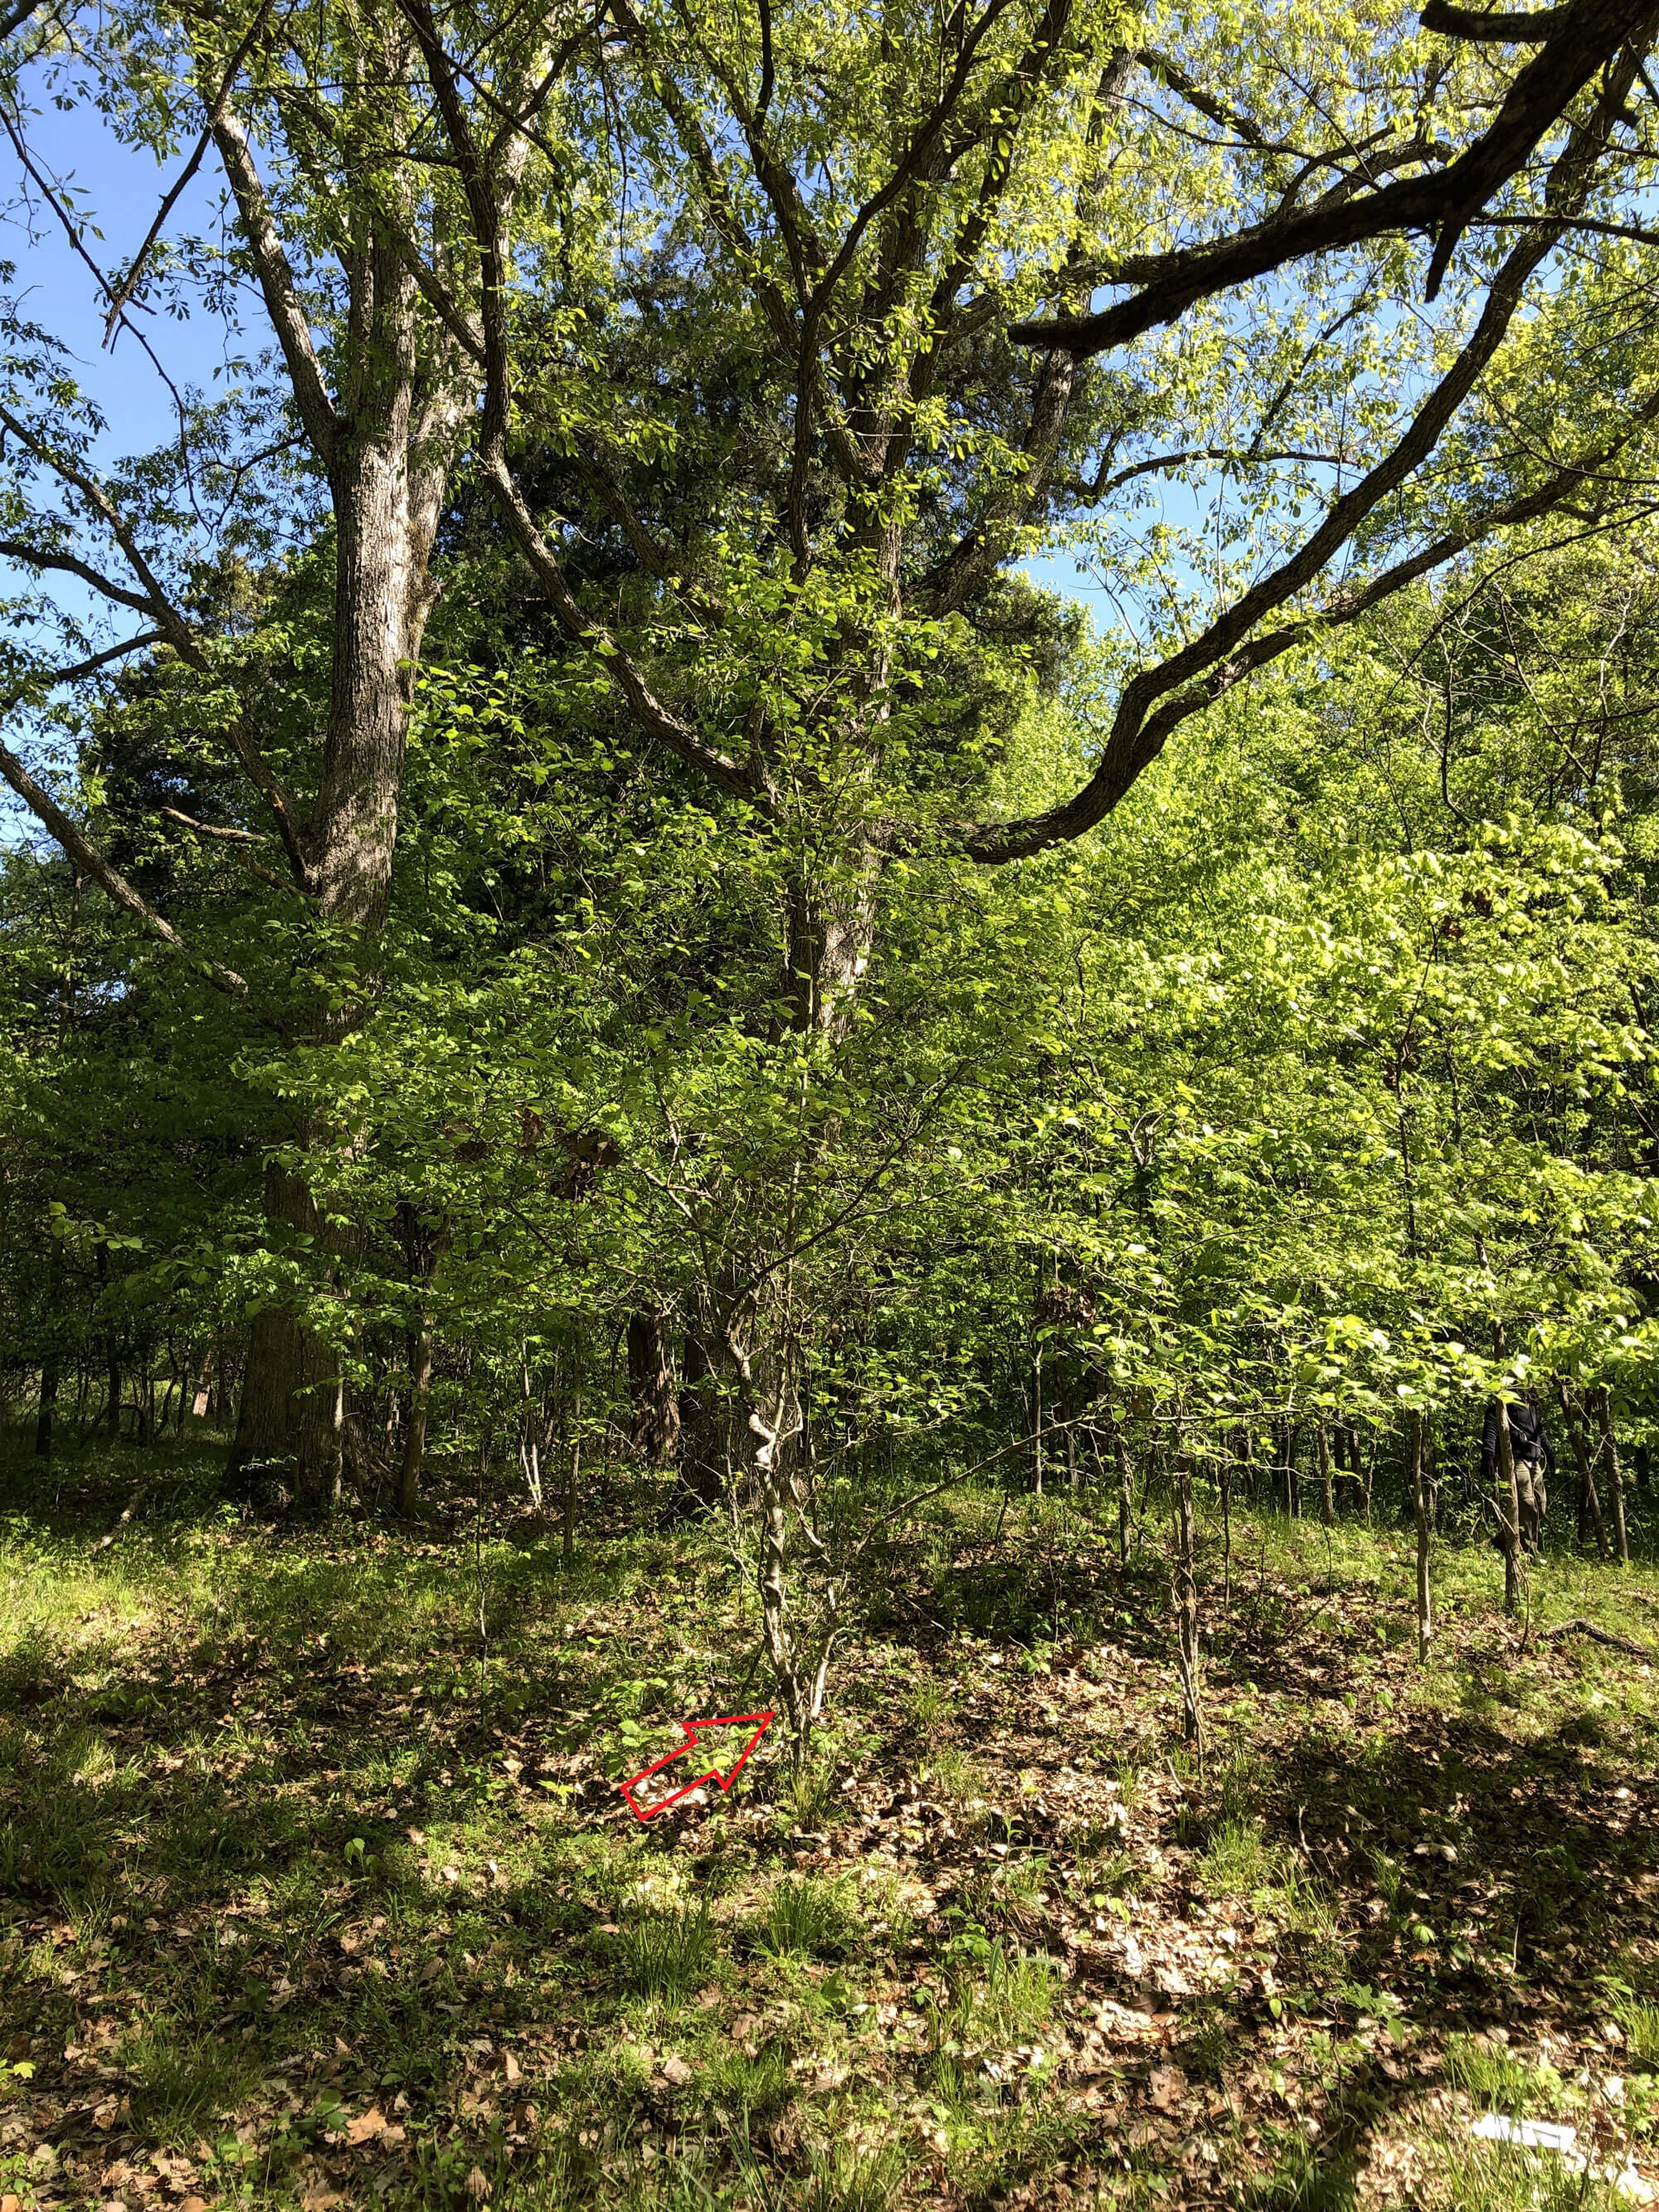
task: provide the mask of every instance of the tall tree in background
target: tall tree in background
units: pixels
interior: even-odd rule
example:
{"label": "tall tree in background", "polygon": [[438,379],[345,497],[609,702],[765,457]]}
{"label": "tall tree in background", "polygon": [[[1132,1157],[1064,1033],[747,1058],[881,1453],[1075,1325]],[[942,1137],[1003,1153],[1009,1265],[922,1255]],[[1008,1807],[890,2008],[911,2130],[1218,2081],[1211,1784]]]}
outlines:
{"label": "tall tree in background", "polygon": [[[219,734],[241,774],[237,822],[191,825],[204,836],[246,836],[248,818],[277,846],[283,875],[311,931],[322,988],[295,993],[290,975],[252,979],[265,1014],[295,1039],[337,1033],[370,1002],[394,856],[404,753],[423,637],[437,589],[431,562],[450,484],[477,404],[479,380],[468,348],[422,298],[423,267],[444,265],[447,214],[427,157],[424,98],[409,27],[396,9],[372,5],[314,15],[138,9],[110,22],[74,18],[42,39],[42,67],[72,55],[98,71],[102,106],[124,133],[157,149],[195,141],[149,237],[126,269],[100,276],[112,331],[176,273],[159,231],[174,193],[211,153],[230,191],[234,246],[219,282],[251,283],[270,331],[278,385],[253,422],[276,442],[263,453],[226,452],[227,411],[180,405],[179,447],[164,468],[114,477],[94,460],[95,429],[64,389],[64,365],[49,332],[16,331],[0,416],[13,447],[1,553],[27,574],[69,576],[143,627],[71,666],[23,659],[15,697],[40,699],[59,684],[146,649],[173,656],[220,696]],[[200,587],[204,568],[223,547],[269,543],[268,509],[286,428],[299,464],[290,496],[299,526],[326,529],[333,570],[324,688],[311,728],[284,763],[272,758],[256,658],[239,666],[238,635]],[[320,1497],[337,1487],[344,1431],[339,1355],[290,1305],[273,1305],[256,1319],[234,1459],[293,1464],[302,1491]],[[538,115],[559,80],[560,58],[538,20],[495,38],[478,88],[493,132],[486,189],[495,221],[509,221]],[[0,748],[0,771],[94,882],[170,941],[178,934],[10,748]],[[265,1176],[272,1238],[314,1240],[321,1229],[303,1173],[273,1159]],[[76,220],[30,158],[19,119],[11,136],[33,179],[78,233]],[[210,956],[206,972],[232,994],[246,989],[240,973]],[[204,469],[222,500],[210,524],[194,493]]]}

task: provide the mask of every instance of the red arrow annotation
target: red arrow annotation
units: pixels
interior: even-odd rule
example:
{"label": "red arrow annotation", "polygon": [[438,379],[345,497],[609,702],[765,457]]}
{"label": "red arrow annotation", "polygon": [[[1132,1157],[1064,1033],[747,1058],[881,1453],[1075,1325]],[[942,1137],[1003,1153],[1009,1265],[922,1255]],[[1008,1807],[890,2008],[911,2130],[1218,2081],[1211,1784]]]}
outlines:
{"label": "red arrow annotation", "polygon": [[[686,1732],[684,1742],[620,1786],[632,1810],[642,1823],[710,1781],[718,1783],[723,1793],[728,1791],[775,1716],[770,1711],[746,1715],[705,1719],[681,1723]],[[701,1731],[741,1726],[753,1730],[743,1749],[726,1772],[715,1766],[653,1802],[642,1805],[634,1793],[638,1786],[689,1753],[701,1751]]]}

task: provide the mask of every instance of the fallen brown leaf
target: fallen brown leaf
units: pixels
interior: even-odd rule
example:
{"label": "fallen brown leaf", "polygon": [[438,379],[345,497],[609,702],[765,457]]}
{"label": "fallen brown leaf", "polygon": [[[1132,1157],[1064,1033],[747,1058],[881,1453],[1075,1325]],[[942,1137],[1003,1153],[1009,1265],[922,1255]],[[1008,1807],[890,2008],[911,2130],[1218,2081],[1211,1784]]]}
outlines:
{"label": "fallen brown leaf", "polygon": [[1149,2079],[1149,2094],[1153,2105],[1167,2114],[1179,2111],[1187,2085],[1187,2077],[1181,2069],[1175,2067],[1154,2069]]}
{"label": "fallen brown leaf", "polygon": [[349,2142],[354,2145],[359,2145],[384,2134],[387,2124],[384,2115],[378,2107],[374,2107],[348,2123],[346,2132]]}

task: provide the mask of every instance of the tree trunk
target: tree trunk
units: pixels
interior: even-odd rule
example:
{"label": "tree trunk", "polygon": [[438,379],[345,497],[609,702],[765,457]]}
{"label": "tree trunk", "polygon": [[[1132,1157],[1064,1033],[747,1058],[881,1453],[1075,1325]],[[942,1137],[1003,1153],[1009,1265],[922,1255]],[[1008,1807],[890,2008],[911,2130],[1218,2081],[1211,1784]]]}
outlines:
{"label": "tree trunk", "polygon": [[561,1517],[561,1559],[563,1570],[573,1571],[575,1562],[575,1528],[581,1453],[580,1394],[579,1384],[571,1401],[570,1426]]}
{"label": "tree trunk", "polygon": [[[237,1486],[260,1473],[292,1483],[295,1498],[313,1509],[330,1510],[340,1498],[344,1446],[343,1387],[338,1357],[289,1309],[274,1307],[262,1310],[252,1320],[237,1426],[227,1466],[227,1482]],[[267,1232],[278,1249],[297,1233],[314,1249],[321,1238],[317,1211],[307,1183],[273,1159],[266,1166],[264,1191]]]}
{"label": "tree trunk", "polygon": [[1427,1664],[1433,1637],[1431,1580],[1431,1518],[1428,1497],[1428,1426],[1421,1413],[1411,1416],[1411,1444],[1413,1516],[1416,1543],[1416,1616],[1419,1663]]}
{"label": "tree trunk", "polygon": [[632,1314],[627,1326],[627,1356],[633,1412],[631,1443],[649,1465],[659,1468],[672,1465],[679,1455],[680,1416],[676,1397],[674,1372],[663,1312],[654,1310]]}
{"label": "tree trunk", "polygon": [[1578,1408],[1563,1378],[1557,1377],[1557,1395],[1571,1445],[1578,1476],[1577,1539],[1581,1551],[1587,1548],[1589,1531],[1593,1528],[1599,1556],[1605,1560],[1608,1555],[1608,1547],[1588,1442]]}
{"label": "tree trunk", "polygon": [[60,1362],[55,1341],[43,1355],[40,1375],[38,1408],[34,1443],[34,1455],[49,1461],[52,1455],[56,1408],[60,1389]]}
{"label": "tree trunk", "polygon": [[1498,1401],[1497,1431],[1499,1523],[1499,1540],[1504,1565],[1504,1607],[1510,1615],[1519,1610],[1521,1587],[1520,1562],[1521,1535],[1519,1493],[1506,1406]]}
{"label": "tree trunk", "polygon": [[1121,1419],[1113,1422],[1113,1448],[1118,1481],[1118,1540],[1121,1568],[1127,1569],[1129,1559],[1133,1508],[1133,1486],[1132,1466]]}
{"label": "tree trunk", "polygon": [[1621,1468],[1611,1417],[1610,1393],[1603,1384],[1594,1393],[1594,1404],[1604,1461],[1607,1468],[1614,1526],[1614,1540],[1620,1565],[1628,1566],[1630,1560]]}
{"label": "tree trunk", "polygon": [[1195,1528],[1191,1461],[1188,1449],[1176,1447],[1176,1543],[1172,1585],[1176,1635],[1176,1662],[1183,1702],[1183,1740],[1197,1752],[1201,1772],[1206,1743],[1201,1702],[1199,1615],[1195,1574]]}
{"label": "tree trunk", "polygon": [[1330,1528],[1335,1519],[1335,1504],[1329,1437],[1326,1423],[1322,1419],[1316,1424],[1316,1455],[1321,1483],[1322,1516],[1324,1525]]}
{"label": "tree trunk", "polygon": [[[342,218],[361,225],[357,241],[344,250],[356,382],[329,427],[307,423],[325,468],[336,529],[330,699],[315,803],[295,834],[318,915],[351,941],[365,981],[375,964],[391,884],[408,729],[426,623],[435,596],[429,562],[462,427],[470,417],[474,382],[452,339],[420,331],[416,288],[389,228],[361,206]],[[273,1311],[255,1317],[229,1476],[278,1462],[291,1469],[299,1496],[317,1504],[338,1496],[346,1421],[337,1361],[292,1316]],[[275,1168],[266,1173],[266,1219],[276,1248],[301,1223],[322,1251],[327,1232],[301,1175]],[[341,1032],[359,1010],[330,1007],[313,1015],[311,1032],[324,1041]],[[248,191],[234,146],[218,135],[239,197]]]}
{"label": "tree trunk", "polygon": [[423,1318],[414,1347],[409,1409],[399,1472],[398,1509],[404,1518],[413,1518],[418,1504],[434,1358],[434,1338],[430,1321]]}
{"label": "tree trunk", "polygon": [[210,1341],[204,1349],[198,1361],[192,1381],[191,1411],[193,1417],[199,1419],[209,1413],[214,1378],[218,1362],[216,1343]]}
{"label": "tree trunk", "polygon": [[1220,1456],[1220,1497],[1223,1526],[1224,1613],[1229,1620],[1231,1613],[1231,1517],[1232,1460],[1224,1438]]}
{"label": "tree trunk", "polygon": [[711,1510],[720,1504],[726,1486],[727,1462],[720,1390],[703,1337],[698,1329],[689,1325],[684,1337],[678,1413],[679,1494],[682,1510]]}

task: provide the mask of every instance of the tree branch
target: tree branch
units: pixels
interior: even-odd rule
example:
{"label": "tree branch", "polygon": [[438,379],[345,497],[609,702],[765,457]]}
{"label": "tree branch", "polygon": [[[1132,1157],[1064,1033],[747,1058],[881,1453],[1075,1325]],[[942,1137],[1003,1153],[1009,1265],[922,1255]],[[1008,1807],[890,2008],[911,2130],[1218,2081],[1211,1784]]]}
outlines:
{"label": "tree branch", "polygon": [[[1640,422],[1659,410],[1659,398],[1640,411],[1602,453],[1555,471],[1538,490],[1487,511],[1479,522],[1447,535],[1331,609],[1249,644],[1250,635],[1264,617],[1309,585],[1370,513],[1422,464],[1499,347],[1532,276],[1553,248],[1561,225],[1554,222],[1519,244],[1493,279],[1480,322],[1455,361],[1389,453],[1331,507],[1323,522],[1289,560],[1243,595],[1200,635],[1156,667],[1139,672],[1126,684],[1099,766],[1080,793],[1046,813],[1009,823],[947,824],[945,835],[956,849],[983,863],[1000,864],[1081,835],[1113,810],[1182,721],[1206,707],[1243,677],[1306,636],[1317,621],[1347,620],[1462,550],[1477,536],[1544,512],[1626,445]],[[1614,79],[1591,123],[1577,131],[1552,172],[1550,196],[1578,198],[1587,187],[1595,155],[1633,74],[1633,61]]]}
{"label": "tree branch", "polygon": [[208,122],[239,210],[241,228],[252,254],[268,313],[281,348],[298,410],[314,452],[325,468],[331,466],[341,424],[326,386],[298,286],[254,162],[246,134],[229,101],[228,85]]}
{"label": "tree branch", "polygon": [[82,872],[100,885],[112,902],[137,919],[152,934],[180,955],[207,981],[228,996],[243,997],[248,988],[244,977],[210,957],[197,952],[121,874],[4,744],[0,743],[0,773]]}
{"label": "tree branch", "polygon": [[1568,7],[1554,7],[1538,11],[1486,11],[1453,4],[1453,0],[1426,0],[1419,14],[1423,29],[1454,38],[1485,42],[1540,43],[1558,31],[1569,15]]}
{"label": "tree branch", "polygon": [[1316,253],[1343,249],[1383,233],[1433,229],[1438,234],[1425,294],[1434,297],[1457,238],[1497,190],[1516,173],[1577,94],[1627,46],[1639,58],[1652,42],[1659,18],[1654,0],[1571,0],[1552,15],[1553,27],[1540,49],[1518,73],[1490,128],[1449,165],[1431,175],[1398,181],[1376,191],[1275,218],[1209,243],[1158,255],[1125,258],[1111,270],[1111,281],[1136,286],[1133,295],[1092,316],[1022,323],[1009,329],[1012,342],[1042,348],[1062,346],[1080,356],[1096,355],[1176,319],[1199,301]]}
{"label": "tree branch", "polygon": [[46,681],[52,687],[83,678],[136,651],[166,641],[159,631],[149,631],[106,648],[74,665],[51,672]]}

